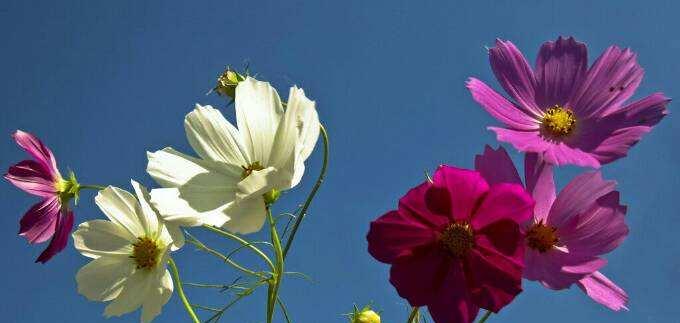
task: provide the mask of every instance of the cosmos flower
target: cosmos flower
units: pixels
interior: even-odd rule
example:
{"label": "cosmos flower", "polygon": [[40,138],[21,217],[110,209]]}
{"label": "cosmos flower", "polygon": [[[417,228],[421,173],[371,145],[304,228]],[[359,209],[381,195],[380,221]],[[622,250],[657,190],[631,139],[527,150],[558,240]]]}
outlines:
{"label": "cosmos flower", "polygon": [[495,118],[503,123],[506,127],[488,127],[496,133],[498,141],[508,142],[520,151],[541,153],[548,162],[555,165],[565,165],[569,164],[596,168],[625,156],[630,148],[667,114],[666,105],[671,101],[660,92],[631,103],[625,103],[635,92],[643,77],[643,71],[636,61],[636,55],[629,49],[621,49],[616,46],[608,47],[589,69],[586,45],[571,38],[560,38],[555,41],[543,43],[538,53],[535,69],[530,66],[520,51],[509,41],[497,40],[495,47],[488,50],[490,63],[497,80],[514,101],[510,101],[476,78],[470,78],[467,85],[475,101]]}
{"label": "cosmos flower", "polygon": [[367,236],[369,253],[377,260],[391,265],[390,280],[401,297],[406,298],[412,306],[427,306],[436,323],[472,323],[480,307],[497,312],[510,302],[522,291],[521,282],[524,253],[524,245],[519,225],[530,218],[534,202],[520,185],[503,183],[489,186],[478,172],[443,165],[438,168],[432,179],[412,189],[400,199],[398,209],[389,212],[372,222]]}
{"label": "cosmos flower", "polygon": [[141,306],[141,322],[151,322],[161,311],[162,306],[167,303],[173,292],[173,284],[169,271],[165,268],[169,258],[168,251],[172,243],[171,237],[149,202],[149,195],[146,189],[136,182],[132,181],[136,196],[122,189],[110,186],[100,191],[94,201],[109,220],[93,220],[80,224],[73,234],[74,245],[82,255],[94,259],[79,270],[76,276],[78,292],[93,301],[109,302],[104,313],[105,317],[118,316],[134,311]]}
{"label": "cosmos flower", "polygon": [[223,226],[228,230],[238,233],[249,233],[257,231],[262,227],[265,217],[265,204],[263,195],[289,189],[298,184],[304,172],[304,162],[310,155],[319,136],[320,126],[314,102],[306,97],[303,90],[296,87],[291,87],[287,106],[285,110],[276,91],[270,84],[249,77],[237,84],[235,96],[236,120],[238,129],[228,122],[219,111],[209,106],[198,106],[185,117],[185,128],[188,141],[200,158],[192,157],[168,148],[148,154],[148,173],[164,188],[152,190],[151,194],[153,203],[170,226],[194,226],[204,224]]}
{"label": "cosmos flower", "polygon": [[[626,308],[628,297],[624,291],[599,272],[606,263],[600,256],[610,252],[620,245],[628,233],[628,228],[624,221],[626,207],[619,203],[619,192],[615,191],[615,182],[603,180],[600,172],[587,172],[576,177],[556,196],[552,166],[544,162],[538,153],[526,154],[525,165],[525,178],[526,188],[532,195],[536,203],[533,218],[522,226],[526,237],[526,245],[524,277],[530,280],[538,281],[548,288],[557,290],[567,288],[575,284],[594,300],[616,311]],[[495,151],[487,146],[483,154],[476,157],[476,168],[489,183],[521,183],[518,173],[507,153],[502,147]]]}
{"label": "cosmos flower", "polygon": [[35,261],[45,263],[58,253],[64,249],[68,242],[68,237],[72,229],[74,218],[73,214],[68,205],[70,200],[78,196],[79,186],[72,172],[69,179],[64,179],[58,170],[54,156],[50,149],[43,144],[37,137],[29,133],[18,130],[13,134],[14,141],[34,159],[24,160],[11,167],[3,177],[17,187],[30,194],[40,197],[42,200],[31,207],[20,220],[20,227],[19,234],[27,239],[31,244],[44,242],[51,239],[50,243]]}

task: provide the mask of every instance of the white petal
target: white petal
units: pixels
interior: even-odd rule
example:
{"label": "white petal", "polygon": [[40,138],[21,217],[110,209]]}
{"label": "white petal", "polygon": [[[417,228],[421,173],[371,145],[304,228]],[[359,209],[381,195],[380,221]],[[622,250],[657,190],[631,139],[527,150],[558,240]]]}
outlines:
{"label": "white petal", "polygon": [[119,294],[105,309],[104,315],[108,318],[112,316],[119,316],[133,311],[140,307],[143,303],[150,290],[155,287],[154,284],[157,280],[155,271],[143,270],[137,270],[125,281],[123,289]]}
{"label": "white petal", "polygon": [[75,247],[82,255],[92,258],[97,258],[103,256],[119,256],[128,257],[132,252],[131,244],[137,242],[137,237],[132,236],[127,230],[110,221],[104,220],[92,220],[79,225],[77,230],[72,235]]}
{"label": "white petal", "polygon": [[238,130],[226,120],[219,110],[214,109],[210,106],[201,106],[197,104],[195,110],[188,114],[185,119],[185,129],[188,141],[192,147],[201,158],[214,161],[218,161],[237,166],[241,166],[248,165],[250,160]]}
{"label": "white petal", "polygon": [[148,163],[147,166],[147,171],[152,178],[159,184],[164,187],[176,187],[187,184],[194,184],[199,181],[204,185],[211,185],[219,186],[226,182],[239,181],[242,173],[241,165],[237,166],[220,163],[208,160],[203,160],[186,155],[176,151],[170,147],[154,152],[147,152]]}
{"label": "white petal", "polygon": [[236,86],[235,103],[236,115],[239,131],[243,137],[243,141],[248,150],[252,162],[259,162],[266,167],[269,163],[269,158],[278,126],[281,118],[284,112],[280,99],[276,91],[269,83],[258,81],[249,77]]}
{"label": "white petal", "polygon": [[235,187],[230,190],[208,190],[192,189],[192,187],[183,187],[179,188],[171,188],[153,189],[150,194],[152,204],[156,207],[164,221],[170,222],[171,224],[183,226],[199,226],[203,224],[208,224],[220,226],[229,219],[222,211],[235,199]]}
{"label": "white petal", "polygon": [[140,222],[142,226],[145,230],[147,237],[158,237],[161,232],[157,213],[151,206],[149,203],[150,197],[148,192],[146,188],[135,181],[131,180],[132,185],[136,194],[139,204],[139,208],[137,212]]}
{"label": "white petal", "polygon": [[228,222],[224,223],[223,227],[231,232],[245,234],[259,231],[263,225],[266,217],[266,213],[264,199],[260,196],[254,196],[251,198],[238,200],[231,204],[224,212],[231,218]]}
{"label": "white petal", "polygon": [[182,230],[178,225],[174,225],[170,223],[167,223],[165,227],[166,227],[168,234],[169,234],[172,245],[171,247],[171,251],[175,251],[181,248],[185,244],[185,240],[186,240]]}
{"label": "white petal", "polygon": [[272,167],[270,167],[257,171],[252,171],[250,175],[237,184],[238,189],[236,195],[237,199],[242,199],[247,198],[250,196],[261,196],[276,187],[276,181],[278,178],[276,169]]}
{"label": "white petal", "polygon": [[161,309],[168,301],[172,295],[173,289],[173,283],[169,271],[165,270],[158,286],[153,286],[149,292],[143,304],[141,319],[141,322],[146,323],[150,322],[161,313]]}
{"label": "white petal", "polygon": [[137,214],[138,202],[134,195],[117,187],[109,186],[100,191],[95,198],[95,202],[105,215],[113,222],[123,227],[133,236],[138,237],[145,236],[146,233],[141,223]]}
{"label": "white petal", "polygon": [[81,268],[76,275],[76,280],[78,287],[78,292],[93,301],[108,301],[118,296],[123,288],[127,279],[134,270],[135,266],[129,258],[113,257],[101,257],[90,262]]}

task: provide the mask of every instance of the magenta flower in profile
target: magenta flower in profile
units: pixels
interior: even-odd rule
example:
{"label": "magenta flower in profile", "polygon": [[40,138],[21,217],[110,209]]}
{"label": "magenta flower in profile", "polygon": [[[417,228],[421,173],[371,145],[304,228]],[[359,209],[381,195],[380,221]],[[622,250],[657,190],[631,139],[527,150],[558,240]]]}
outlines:
{"label": "magenta flower in profile", "polygon": [[[615,311],[625,309],[629,297],[623,290],[598,271],[607,263],[600,256],[610,252],[620,245],[628,233],[628,228],[624,221],[626,207],[619,203],[619,192],[615,191],[615,182],[603,180],[600,172],[588,172],[575,177],[556,197],[552,166],[544,162],[538,153],[526,154],[525,165],[525,178],[526,188],[532,195],[536,203],[532,220],[522,225],[526,238],[526,245],[524,277],[530,280],[538,281],[548,288],[557,290],[567,288],[574,284],[578,285],[592,299]],[[495,151],[487,146],[483,155],[478,155],[475,160],[476,168],[489,183],[521,183],[518,173],[507,153],[502,147]]]}
{"label": "magenta flower in profile", "polygon": [[398,209],[389,212],[372,222],[367,236],[369,253],[377,260],[391,265],[390,280],[401,297],[405,298],[413,306],[427,306],[436,323],[468,323],[474,320],[480,307],[497,312],[509,303],[522,291],[521,282],[524,253],[524,246],[519,224],[529,220],[534,202],[520,185],[505,183],[489,186],[478,172],[440,165],[432,179],[412,189],[400,199]]}
{"label": "magenta flower in profile", "polygon": [[15,186],[30,194],[40,197],[42,200],[31,207],[20,220],[20,235],[25,237],[31,244],[44,242],[51,239],[50,243],[35,261],[45,263],[55,255],[64,249],[67,244],[69,235],[72,229],[74,218],[72,211],[67,207],[70,199],[76,197],[78,193],[78,184],[73,175],[67,180],[63,179],[58,170],[55,159],[51,151],[36,137],[31,134],[18,130],[13,135],[14,141],[34,159],[24,160],[15,165],[10,167],[4,177]]}
{"label": "magenta flower in profile", "polygon": [[634,93],[643,78],[643,69],[638,65],[635,54],[629,49],[623,50],[616,46],[608,47],[589,69],[586,45],[571,38],[560,38],[553,42],[546,42],[540,48],[534,70],[520,51],[509,41],[496,40],[496,47],[489,49],[490,63],[497,80],[514,101],[510,101],[476,78],[470,78],[467,85],[475,101],[494,117],[503,123],[505,127],[488,127],[496,133],[498,141],[511,143],[519,151],[541,153],[547,162],[556,165],[565,165],[569,164],[596,168],[625,156],[630,148],[667,114],[666,105],[671,101],[660,92],[631,103],[625,103]]}

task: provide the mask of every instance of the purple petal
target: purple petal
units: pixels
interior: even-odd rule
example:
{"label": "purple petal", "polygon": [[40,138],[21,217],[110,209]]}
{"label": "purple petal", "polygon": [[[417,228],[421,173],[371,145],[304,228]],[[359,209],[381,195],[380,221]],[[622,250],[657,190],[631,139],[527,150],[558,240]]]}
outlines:
{"label": "purple petal", "polygon": [[540,49],[537,57],[535,75],[537,83],[536,96],[536,100],[540,108],[546,108],[556,105],[565,106],[567,102],[586,74],[588,61],[587,52],[587,48],[585,44],[577,41],[572,37],[565,39],[560,37],[554,42],[550,41],[543,44]]}
{"label": "purple petal", "polygon": [[652,128],[645,126],[640,126],[636,127],[625,128],[616,130],[610,134],[610,136],[603,141],[592,151],[592,155],[602,164],[610,163],[627,155],[629,149],[642,139],[642,136],[646,134],[652,130]]}
{"label": "purple petal", "polygon": [[587,172],[576,177],[569,183],[568,183],[558,195],[551,209],[547,219],[548,224],[558,229],[558,233],[561,228],[573,221],[578,215],[591,208],[597,199],[615,190],[616,182],[603,180],[602,176],[600,172]]}
{"label": "purple petal", "polygon": [[433,175],[434,186],[441,189],[447,193],[450,199],[450,212],[453,220],[461,221],[470,219],[481,198],[488,192],[489,188],[487,183],[478,172],[444,165],[441,165]]}
{"label": "purple petal", "polygon": [[535,222],[544,221],[547,217],[549,211],[556,197],[555,187],[553,173],[553,168],[551,164],[545,162],[542,155],[535,153],[525,153],[525,177],[526,189],[532,196],[535,201],[534,214]]}
{"label": "purple petal", "polygon": [[642,80],[643,71],[636,61],[636,55],[629,49],[623,50],[616,46],[611,46],[601,55],[589,70],[586,77],[568,104],[580,118],[586,118],[601,115],[613,108],[620,106],[623,102],[632,96]]}
{"label": "purple petal", "polygon": [[573,146],[564,142],[555,142],[550,144],[543,154],[544,159],[549,163],[557,166],[570,165],[574,165],[584,167],[599,168],[601,165],[598,159],[589,152],[577,146]]}
{"label": "purple petal", "polygon": [[524,130],[535,130],[539,129],[539,122],[533,117],[529,115],[492,89],[487,85],[481,81],[475,78],[470,78],[467,83],[467,87],[470,91],[474,100],[478,103],[490,114],[495,118],[513,129]]}
{"label": "purple petal", "polygon": [[40,255],[35,262],[45,263],[55,255],[63,250],[66,246],[73,227],[74,217],[72,211],[68,210],[63,210],[59,215],[56,231],[49,245]]}
{"label": "purple petal", "polygon": [[497,150],[492,149],[492,148],[486,144],[483,155],[475,155],[475,170],[479,172],[489,185],[493,185],[499,183],[507,183],[522,184],[520,177],[513,163],[505,149],[499,146]]}
{"label": "purple petal", "polygon": [[622,115],[625,120],[624,124],[626,127],[639,126],[647,126],[651,127],[655,125],[668,114],[666,106],[670,103],[671,99],[667,97],[662,93],[655,93],[644,98],[629,104],[622,108],[618,109],[610,109],[607,113],[607,117],[618,115]]}
{"label": "purple petal", "polygon": [[615,284],[601,273],[600,272],[596,272],[582,279],[577,283],[580,289],[595,301],[605,306],[614,311],[627,310],[626,304],[628,303],[628,296],[624,290]]}
{"label": "purple petal", "polygon": [[[570,254],[563,250],[555,248],[543,253],[527,248],[525,252],[525,266],[523,274],[525,278],[529,280],[538,281],[547,288],[555,290],[561,290],[569,287],[594,271],[599,269],[607,263],[596,257],[588,257]],[[592,270],[583,272],[586,266]],[[572,270],[565,271],[565,268]]]}
{"label": "purple petal", "polygon": [[509,41],[503,41],[499,39],[496,42],[496,47],[489,49],[489,58],[492,69],[497,79],[508,94],[510,94],[525,111],[534,115],[540,115],[540,109],[536,104],[535,95],[536,81],[532,69],[520,51]]}
{"label": "purple petal", "polygon": [[58,197],[48,198],[32,206],[25,214],[20,221],[20,229],[19,234],[27,239],[29,243],[41,243],[49,239],[53,236],[56,229],[57,219],[59,215],[59,211],[61,206]]}
{"label": "purple petal", "polygon": [[12,136],[17,144],[33,157],[44,169],[44,171],[50,174],[53,178],[57,178],[61,177],[57,168],[55,159],[50,149],[45,146],[38,138],[31,134],[20,130],[17,130]]}
{"label": "purple petal", "polygon": [[495,132],[498,140],[502,142],[506,142],[511,144],[518,150],[524,152],[534,152],[541,153],[548,149],[553,144],[548,142],[543,138],[540,135],[538,131],[521,131],[496,127],[490,127],[486,128]]}
{"label": "purple petal", "polygon": [[30,194],[42,197],[50,197],[56,194],[55,182],[57,179],[53,178],[50,173],[46,172],[42,166],[38,162],[31,160],[25,160],[9,168],[8,172],[4,177],[14,185],[24,191]]}
{"label": "purple petal", "polygon": [[421,222],[417,219],[409,216],[409,212],[390,211],[371,223],[369,232],[367,235],[369,253],[377,260],[386,263],[392,263],[398,258],[412,255],[415,248],[425,245],[433,243],[437,237],[436,231]]}

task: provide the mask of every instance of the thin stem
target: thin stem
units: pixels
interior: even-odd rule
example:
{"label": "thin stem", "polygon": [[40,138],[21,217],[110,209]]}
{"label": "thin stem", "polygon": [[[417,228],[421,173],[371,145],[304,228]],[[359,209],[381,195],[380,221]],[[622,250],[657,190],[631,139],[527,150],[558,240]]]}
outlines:
{"label": "thin stem", "polygon": [[287,309],[282,301],[278,296],[277,298],[277,302],[282,312],[287,323],[291,323],[288,313]]}
{"label": "thin stem", "polygon": [[488,318],[489,318],[492,313],[490,310],[487,310],[485,314],[478,322],[478,323],[482,323],[486,322]]}
{"label": "thin stem", "polygon": [[406,323],[413,323],[415,318],[419,316],[419,307],[413,307],[411,312]]}
{"label": "thin stem", "polygon": [[211,231],[228,238],[235,241],[252,250],[264,260],[268,265],[272,271],[276,270],[274,265],[267,255],[258,248],[251,243],[231,233],[227,232],[215,227],[210,225],[204,224],[203,227]]}
{"label": "thin stem", "polygon": [[198,248],[203,250],[208,253],[220,259],[224,262],[241,271],[249,275],[257,276],[261,278],[265,276],[262,274],[246,268],[240,265],[228,257],[217,251],[204,245],[202,242],[198,241],[191,240],[187,240],[187,242],[192,244]]}
{"label": "thin stem", "polygon": [[268,220],[270,224],[270,231],[272,244],[273,244],[276,257],[276,265],[273,274],[273,281],[269,282],[267,309],[267,323],[271,323],[273,318],[274,311],[278,298],[278,293],[284,270],[284,258],[280,240],[276,227],[276,223],[272,215],[271,209],[268,205],[266,208]]}
{"label": "thin stem", "polygon": [[172,272],[172,276],[175,282],[176,287],[180,298],[187,312],[192,319],[193,323],[200,323],[200,321],[193,309],[184,292],[181,280],[179,275],[179,271],[176,264],[172,258],[168,258],[168,263],[170,266]]}
{"label": "thin stem", "polygon": [[320,124],[320,130],[323,141],[323,161],[320,173],[315,184],[309,194],[301,209],[299,214],[295,220],[294,224],[283,250],[283,257],[286,257],[294,239],[297,231],[299,228],[300,224],[306,215],[307,210],[318,190],[323,182],[326,173],[329,156],[329,141],[327,132],[324,126]]}
{"label": "thin stem", "polygon": [[87,185],[81,184],[79,185],[80,189],[87,189],[98,190],[102,190],[106,188],[105,186],[95,185]]}

